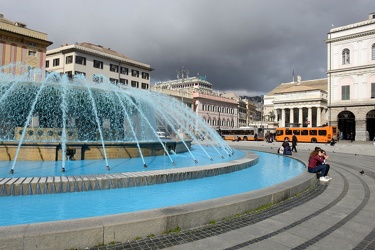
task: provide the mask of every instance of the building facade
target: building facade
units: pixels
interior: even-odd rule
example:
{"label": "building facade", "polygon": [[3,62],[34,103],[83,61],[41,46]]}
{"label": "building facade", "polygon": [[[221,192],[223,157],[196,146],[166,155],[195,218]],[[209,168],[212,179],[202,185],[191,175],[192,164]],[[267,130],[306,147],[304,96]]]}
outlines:
{"label": "building facade", "polygon": [[0,14],[0,66],[8,65],[14,63],[23,63],[33,68],[44,68],[47,47],[53,43],[48,40],[47,34],[33,30],[27,28],[26,24],[19,22],[14,22],[4,18],[3,14]]}
{"label": "building facade", "polygon": [[344,26],[331,29],[326,40],[328,55],[328,94],[329,120],[330,124],[338,126],[341,139],[353,139],[361,141],[369,140],[373,140],[375,136],[375,12],[369,15],[368,20]]}
{"label": "building facade", "polygon": [[53,71],[67,74],[69,78],[75,76],[73,75],[81,74],[85,76],[87,80],[99,83],[103,82],[103,76],[109,78],[109,81],[115,84],[119,84],[125,86],[129,86],[137,88],[146,89],[150,89],[150,72],[153,70],[150,65],[135,61],[109,48],[105,48],[100,45],[96,45],[89,43],[75,43],[77,44],[63,45],[58,48],[47,51],[47,54],[45,67],[47,71]]}
{"label": "building facade", "polygon": [[[175,97],[179,99],[188,106],[209,125],[216,129],[231,128],[237,128],[239,125],[238,121],[239,119],[239,107],[238,100],[230,97],[226,97],[224,93],[213,91],[211,83],[206,80],[206,77],[202,76],[189,77],[186,73],[178,74],[178,79],[169,81],[157,82],[151,89],[154,91],[164,93]],[[188,71],[184,70],[182,71],[186,72]]]}
{"label": "building facade", "polygon": [[266,95],[264,97],[264,111],[266,122],[273,125],[276,121],[277,126],[282,127],[314,127],[328,124],[327,92],[327,78],[321,79],[302,81],[299,75],[297,82],[293,81],[288,83],[282,83]]}

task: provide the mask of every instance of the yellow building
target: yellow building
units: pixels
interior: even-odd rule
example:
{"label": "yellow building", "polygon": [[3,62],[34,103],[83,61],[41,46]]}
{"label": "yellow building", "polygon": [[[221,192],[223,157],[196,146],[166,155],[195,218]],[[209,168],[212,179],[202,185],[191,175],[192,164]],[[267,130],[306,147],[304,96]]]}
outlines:
{"label": "yellow building", "polygon": [[47,34],[33,30],[27,28],[26,24],[19,22],[14,22],[4,18],[3,14],[0,14],[0,66],[8,65],[8,64],[20,62],[25,64],[31,67],[38,68],[44,68],[46,56],[46,51],[48,46],[52,44],[52,42],[48,41],[48,38]]}

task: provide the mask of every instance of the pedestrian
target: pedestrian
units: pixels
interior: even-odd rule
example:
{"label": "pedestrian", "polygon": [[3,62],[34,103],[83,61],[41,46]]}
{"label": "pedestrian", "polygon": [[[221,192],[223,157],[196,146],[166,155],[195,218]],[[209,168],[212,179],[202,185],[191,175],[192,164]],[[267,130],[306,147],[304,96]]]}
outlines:
{"label": "pedestrian", "polygon": [[254,141],[257,141],[258,139],[258,134],[256,132],[254,136]]}
{"label": "pedestrian", "polygon": [[308,172],[313,173],[317,173],[318,176],[320,181],[326,182],[332,179],[328,176],[329,167],[325,164],[324,165],[324,161],[328,159],[330,157],[326,156],[324,158],[323,154],[324,150],[322,150],[318,147],[316,147],[314,151],[310,154],[308,164]]}
{"label": "pedestrian", "polygon": [[298,142],[296,134],[294,133],[292,137],[292,146],[291,150],[292,152],[294,148],[295,152],[297,152],[296,145],[297,147],[297,142]]}

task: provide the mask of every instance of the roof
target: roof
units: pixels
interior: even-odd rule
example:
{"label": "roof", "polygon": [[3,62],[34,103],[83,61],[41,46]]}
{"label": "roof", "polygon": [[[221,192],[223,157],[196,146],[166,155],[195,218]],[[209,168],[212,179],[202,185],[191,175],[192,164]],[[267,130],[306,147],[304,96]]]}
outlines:
{"label": "roof", "polygon": [[109,54],[126,59],[131,60],[133,60],[132,59],[116,51],[109,49],[111,48],[106,48],[101,45],[95,45],[91,43],[87,42],[85,42],[81,43],[75,44],[89,49],[91,49],[108,54]]}
{"label": "roof", "polygon": [[272,95],[285,93],[296,92],[302,92],[318,90],[327,91],[328,87],[328,81],[327,77],[322,79],[309,80],[305,81],[297,82],[282,83],[275,88],[266,95],[271,96],[273,96]]}
{"label": "roof", "polygon": [[3,17],[5,16],[2,14],[0,14],[0,22],[10,24],[12,24],[13,26],[14,22],[9,20]]}
{"label": "roof", "polygon": [[95,45],[88,42],[81,43],[69,44],[60,45],[60,47],[53,49],[47,51],[47,57],[52,55],[57,54],[65,53],[75,51],[81,51],[87,54],[92,54],[99,57],[108,58],[118,61],[128,65],[152,71],[153,69],[147,64],[136,61],[120,53],[109,48],[106,48],[101,45]]}
{"label": "roof", "polygon": [[19,22],[14,22],[5,18],[4,19],[4,15],[0,13],[0,30],[6,32],[10,32],[14,34],[16,34],[27,37],[40,40],[44,45],[48,46],[52,44],[52,42],[48,41],[48,35],[44,33],[27,28],[27,25],[23,23]]}

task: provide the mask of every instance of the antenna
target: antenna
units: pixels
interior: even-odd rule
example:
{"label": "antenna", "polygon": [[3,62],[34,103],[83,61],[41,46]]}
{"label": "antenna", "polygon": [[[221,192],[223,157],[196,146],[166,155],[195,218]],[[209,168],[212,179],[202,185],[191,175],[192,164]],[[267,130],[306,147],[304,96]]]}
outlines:
{"label": "antenna", "polygon": [[189,70],[185,70],[183,65],[181,70],[177,70],[176,73],[177,71],[177,77],[178,81],[180,79],[182,79],[182,82],[184,82],[184,79],[189,77]]}

